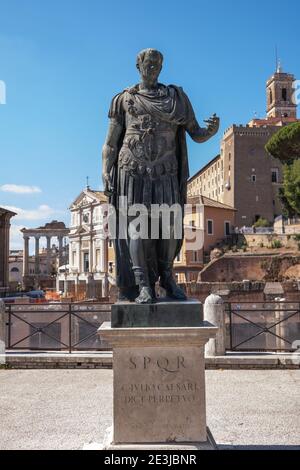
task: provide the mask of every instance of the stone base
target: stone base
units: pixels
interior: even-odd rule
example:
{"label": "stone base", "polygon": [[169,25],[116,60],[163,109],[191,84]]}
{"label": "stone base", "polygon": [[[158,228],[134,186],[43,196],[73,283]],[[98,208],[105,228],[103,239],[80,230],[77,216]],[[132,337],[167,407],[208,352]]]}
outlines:
{"label": "stone base", "polygon": [[119,446],[130,445],[153,446],[170,445],[194,445],[194,443],[207,442],[207,437],[205,403],[204,346],[208,339],[216,334],[217,328],[207,322],[202,322],[196,327],[151,327],[111,328],[110,323],[103,323],[98,332],[102,338],[113,346],[114,393],[113,402],[113,438],[109,441]]}
{"label": "stone base", "polygon": [[203,311],[202,304],[198,300],[190,299],[181,302],[172,300],[167,298],[162,301],[150,304],[138,304],[127,302],[118,302],[112,305],[111,310],[111,328],[148,328],[154,327],[158,328],[163,327],[198,327],[202,326],[203,318]]}
{"label": "stone base", "polygon": [[207,428],[207,440],[203,442],[197,442],[163,443],[148,443],[116,444],[112,443],[113,433],[112,427],[108,429],[106,435],[102,444],[97,448],[100,450],[140,450],[147,450],[152,451],[156,450],[179,451],[179,452],[184,450],[189,451],[214,450],[218,450],[217,445],[208,427]]}

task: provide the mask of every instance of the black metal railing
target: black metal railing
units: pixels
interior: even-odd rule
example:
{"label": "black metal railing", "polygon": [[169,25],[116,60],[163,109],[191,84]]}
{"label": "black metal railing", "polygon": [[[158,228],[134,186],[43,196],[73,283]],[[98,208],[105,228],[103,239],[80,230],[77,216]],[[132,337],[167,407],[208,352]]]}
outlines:
{"label": "black metal railing", "polygon": [[110,304],[92,303],[86,303],[58,303],[36,304],[10,304],[6,305],[7,318],[6,341],[8,350],[63,351],[71,352],[81,350],[106,350],[111,349],[105,342],[101,340],[97,332],[102,323],[106,321],[110,321],[111,313]]}
{"label": "black metal railing", "polygon": [[293,343],[300,340],[300,302],[282,302],[242,302],[228,303],[226,306],[226,349],[233,351],[259,351],[263,352],[268,351],[294,351],[296,346]]}

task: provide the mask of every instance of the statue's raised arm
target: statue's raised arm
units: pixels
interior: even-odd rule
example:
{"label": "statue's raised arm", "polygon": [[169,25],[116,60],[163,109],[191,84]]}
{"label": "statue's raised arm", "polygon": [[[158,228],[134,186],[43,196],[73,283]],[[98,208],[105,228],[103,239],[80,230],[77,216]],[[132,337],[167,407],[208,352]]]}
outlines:
{"label": "statue's raised arm", "polygon": [[219,129],[219,125],[220,121],[216,114],[213,114],[210,118],[203,121],[207,123],[207,127],[203,128],[197,122],[196,118],[192,119],[186,126],[186,130],[192,139],[197,143],[201,143],[206,141],[212,137],[217,133]]}

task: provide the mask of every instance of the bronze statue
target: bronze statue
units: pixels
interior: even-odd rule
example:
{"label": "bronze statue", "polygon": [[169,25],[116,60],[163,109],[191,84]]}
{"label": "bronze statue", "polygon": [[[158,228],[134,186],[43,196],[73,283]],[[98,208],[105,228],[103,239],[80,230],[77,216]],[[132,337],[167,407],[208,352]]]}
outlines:
{"label": "bronze statue", "polygon": [[[118,217],[120,196],[126,196],[128,207],[135,204],[142,204],[149,209],[149,217],[151,225],[151,204],[181,205],[182,209],[186,202],[187,182],[189,175],[185,133],[187,132],[194,141],[200,143],[215,135],[219,127],[219,118],[215,115],[208,119],[206,128],[200,128],[189,100],[182,88],[172,85],[166,86],[158,82],[158,77],[162,67],[163,57],[159,51],[152,49],[145,49],[137,55],[137,65],[141,78],[140,83],[121,92],[113,98],[109,112],[110,123],[106,141],[103,148],[103,173],[104,191],[115,208]],[[186,300],[185,292],[175,283],[172,272],[174,259],[181,250],[183,234],[179,240],[175,236],[172,220],[169,239],[148,239],[116,238],[114,242],[115,247],[117,283],[121,299],[134,300],[138,303],[152,303],[155,299],[155,283],[159,280],[160,284],[166,291],[168,297],[179,300]]]}

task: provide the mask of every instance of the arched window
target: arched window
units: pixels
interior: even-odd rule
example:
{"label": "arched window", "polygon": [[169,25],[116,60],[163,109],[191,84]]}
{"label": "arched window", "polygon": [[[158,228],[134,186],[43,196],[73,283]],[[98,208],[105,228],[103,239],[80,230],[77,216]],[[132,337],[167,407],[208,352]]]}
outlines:
{"label": "arched window", "polygon": [[11,270],[11,272],[19,272],[19,268],[15,267],[14,266]]}
{"label": "arched window", "polygon": [[269,95],[269,99],[271,105],[273,101],[273,96],[272,91],[270,88]]}
{"label": "arched window", "polygon": [[282,88],[282,99],[283,101],[287,101],[287,90],[286,88]]}

